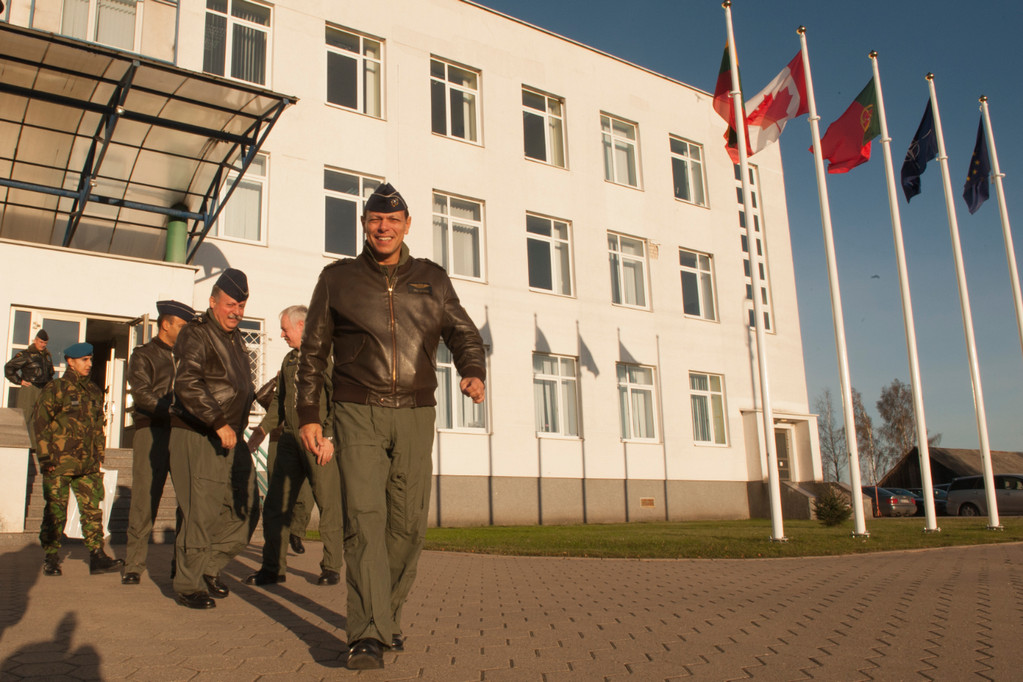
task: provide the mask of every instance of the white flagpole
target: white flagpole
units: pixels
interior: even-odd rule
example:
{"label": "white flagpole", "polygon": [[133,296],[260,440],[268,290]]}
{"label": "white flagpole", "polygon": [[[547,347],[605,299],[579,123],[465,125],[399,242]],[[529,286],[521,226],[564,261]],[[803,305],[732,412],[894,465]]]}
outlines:
{"label": "white flagpole", "polygon": [[756,242],[754,213],[752,209],[744,122],[742,118],[743,105],[730,7],[731,0],[723,0],[722,5],[725,11],[732,86],[730,93],[732,98],[737,140],[747,238],[749,250],[754,318],[764,437],[767,455],[769,497],[772,522],[772,541],[788,541],[784,535],[774,428],[774,421],[769,392],[766,344],[760,295],[761,283],[758,267],[754,260]]}
{"label": "white flagpole", "polygon": [[819,121],[815,103],[805,31],[805,27],[801,26],[797,30],[800,40],[816,174],[827,265],[842,397],[847,450],[849,458],[851,497],[854,520],[853,537],[869,537],[865,524],[860,466],[856,434],[844,321],[834,244],[830,206],[820,140]]}
{"label": "white flagpole", "polygon": [[1013,294],[1020,338],[1021,348],[1023,348],[1023,296],[1021,292],[1018,270],[1002,181],[1003,175],[1000,170],[986,96],[980,96],[982,117],[984,121],[986,137],[996,192]]}
{"label": "white flagpole", "polygon": [[945,148],[933,74],[929,72],[926,77],[934,119],[938,149],[938,158],[944,191],[961,307],[974,398],[976,419],[981,449],[983,473],[989,520],[988,529],[1001,529],[996,501],[985,408],[981,383],[981,379],[976,349],[972,316],[962,255],[961,245],[948,168],[948,159]]}
{"label": "white flagpole", "polygon": [[924,532],[938,532],[935,518],[929,447],[925,417],[916,338],[900,214],[891,153],[891,139],[888,133],[876,52],[872,51],[869,55],[872,63],[873,75],[878,104],[878,117],[881,130],[881,140],[885,164],[885,171],[902,304],[915,416],[923,493],[925,500],[925,512],[926,520]]}

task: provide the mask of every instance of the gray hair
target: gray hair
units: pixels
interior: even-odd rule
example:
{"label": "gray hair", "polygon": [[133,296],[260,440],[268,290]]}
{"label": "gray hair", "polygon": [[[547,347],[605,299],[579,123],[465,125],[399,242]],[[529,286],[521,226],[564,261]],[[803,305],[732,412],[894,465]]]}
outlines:
{"label": "gray hair", "polygon": [[287,317],[293,325],[300,323],[305,321],[308,312],[308,308],[303,305],[292,305],[281,311],[280,316],[282,318]]}

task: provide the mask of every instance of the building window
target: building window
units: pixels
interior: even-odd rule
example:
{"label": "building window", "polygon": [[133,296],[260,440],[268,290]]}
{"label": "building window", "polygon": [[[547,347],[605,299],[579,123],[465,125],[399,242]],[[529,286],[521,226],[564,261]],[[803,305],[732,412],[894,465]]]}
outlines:
{"label": "building window", "polygon": [[711,255],[680,249],[679,254],[684,314],[709,320],[716,320],[714,300],[713,261]]}
{"label": "building window", "polygon": [[379,179],[346,172],[324,169],[325,206],[324,233],[324,250],[327,254],[350,257],[356,257],[360,251],[362,230],[359,220],[365,201],[381,183]]}
{"label": "building window", "polygon": [[648,307],[646,269],[646,241],[608,232],[608,239],[612,300],[614,304],[643,308]]}
{"label": "building window", "polygon": [[268,53],[270,42],[271,8],[245,0],[206,0],[206,14],[203,71],[261,85],[267,85]]}
{"label": "building window", "polygon": [[479,280],[484,279],[483,264],[483,241],[484,235],[483,212],[483,203],[436,192],[433,195],[434,252],[436,259],[451,276]]}
{"label": "building window", "polygon": [[527,250],[529,285],[531,289],[546,291],[566,296],[572,296],[571,248],[570,227],[569,222],[535,215],[527,214],[526,218],[527,234]]}
{"label": "building window", "polygon": [[533,377],[536,432],[540,434],[551,434],[572,437],[579,437],[578,414],[578,396],[577,363],[574,358],[538,353],[533,353]]}
{"label": "building window", "polygon": [[478,71],[468,69],[437,59],[431,59],[431,105],[432,131],[438,134],[479,143],[479,88],[480,75]]}
{"label": "building window", "polygon": [[484,432],[487,428],[486,411],[487,401],[477,404],[470,398],[461,393],[459,376],[450,351],[442,341],[438,346],[436,358],[436,373],[438,385],[437,398],[437,427],[443,429]]}
{"label": "building window", "polygon": [[[264,224],[266,213],[268,170],[268,159],[266,155],[257,154],[226,204],[218,222],[217,237],[260,243],[265,243],[265,233]],[[237,177],[237,173],[231,172],[228,177],[228,185]]]}
{"label": "building window", "polygon": [[691,397],[694,441],[701,443],[719,444],[724,445],[727,441],[725,422],[724,393],[724,378],[719,375],[689,372]]}
{"label": "building window", "polygon": [[61,22],[61,33],[65,35],[85,41],[94,42],[129,51],[137,51],[137,40],[141,23],[141,11],[142,3],[135,0],[64,0]]}
{"label": "building window", "polygon": [[524,141],[524,149],[526,157],[560,167],[565,168],[564,103],[561,99],[523,88],[522,93]]}
{"label": "building window", "polygon": [[654,368],[622,363],[616,363],[620,413],[621,437],[626,440],[653,440],[657,439],[654,379]]}
{"label": "building window", "polygon": [[382,59],[382,42],[349,31],[326,26],[327,61],[327,100],[331,103],[379,118],[382,114],[382,80],[383,76]]}
{"label": "building window", "polygon": [[639,187],[637,151],[637,125],[608,115],[601,115],[601,121],[605,174],[605,179],[618,184],[634,187]]}
{"label": "building window", "polygon": [[672,166],[674,193],[674,198],[701,206],[706,206],[702,157],[702,149],[700,145],[672,136],[669,139]]}
{"label": "building window", "polygon": [[[750,199],[756,243],[756,253],[753,257],[760,280],[760,298],[764,329],[768,331],[773,330],[773,326],[769,276],[765,254],[764,235],[761,229],[762,223],[758,201],[758,188],[756,166],[750,166],[749,173]],[[740,234],[740,241],[743,258],[743,265],[746,288],[746,299],[745,308],[749,327],[755,326],[754,314],[752,266],[746,230],[747,219],[744,206],[740,167],[735,165],[734,170]]]}

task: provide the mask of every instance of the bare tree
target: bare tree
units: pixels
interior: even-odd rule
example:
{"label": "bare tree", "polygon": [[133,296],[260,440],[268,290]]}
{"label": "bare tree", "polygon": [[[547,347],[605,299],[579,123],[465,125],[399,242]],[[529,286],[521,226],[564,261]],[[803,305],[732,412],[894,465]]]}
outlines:
{"label": "bare tree", "polygon": [[820,450],[825,480],[840,481],[842,472],[847,468],[848,454],[845,439],[845,428],[839,425],[833,405],[832,395],[829,388],[825,388],[821,394],[814,400],[814,408],[818,415],[818,426]]}
{"label": "bare tree", "polygon": [[[895,378],[889,385],[882,388],[880,397],[876,405],[882,424],[878,429],[879,448],[888,464],[892,465],[917,445],[916,419],[911,386]],[[941,438],[941,434],[929,435],[927,440],[930,445],[938,444]]]}
{"label": "bare tree", "polygon": [[883,470],[883,462],[879,461],[879,451],[877,447],[873,423],[863,404],[860,392],[854,388],[851,390],[853,402],[854,421],[856,429],[857,447],[860,458],[861,467],[871,485],[876,485]]}

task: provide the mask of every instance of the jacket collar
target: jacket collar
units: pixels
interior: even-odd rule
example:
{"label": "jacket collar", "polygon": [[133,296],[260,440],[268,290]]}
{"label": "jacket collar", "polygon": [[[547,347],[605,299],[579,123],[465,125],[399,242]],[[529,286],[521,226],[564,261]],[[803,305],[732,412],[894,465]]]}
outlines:
{"label": "jacket collar", "polygon": [[[376,262],[368,246],[364,241],[364,246],[362,251],[359,256],[367,265],[375,270],[379,270],[387,274],[390,266],[382,265]],[[399,260],[397,264],[397,269],[403,269],[411,259],[409,247],[406,243],[401,243]]]}

